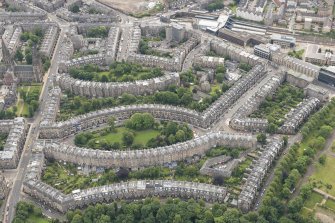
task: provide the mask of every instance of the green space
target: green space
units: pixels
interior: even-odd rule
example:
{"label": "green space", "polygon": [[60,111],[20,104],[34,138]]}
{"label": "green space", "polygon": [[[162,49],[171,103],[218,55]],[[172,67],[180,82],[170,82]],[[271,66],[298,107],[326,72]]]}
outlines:
{"label": "green space", "polygon": [[214,0],[210,1],[208,5],[204,8],[211,12],[225,8],[224,7],[224,5],[223,0]]}
{"label": "green space", "polygon": [[[76,96],[66,91],[61,99],[60,106],[60,111],[57,117],[57,121],[63,121],[78,115],[101,109],[124,105],[137,104],[164,104],[180,106],[192,109],[201,112],[205,110],[225,92],[230,88],[230,85],[226,84],[223,78],[225,70],[224,68],[218,68],[216,71],[215,79],[211,85],[211,90],[205,98],[197,100],[193,97],[198,91],[196,87],[198,80],[193,72],[194,71],[188,71],[181,74],[181,86],[179,87],[172,85],[168,87],[165,91],[156,92],[152,95],[142,96],[137,96],[126,93],[117,98],[108,97],[104,98],[96,98],[90,99],[80,96]],[[103,75],[107,76],[107,71]]]}
{"label": "green space", "polygon": [[[104,129],[93,132],[93,134],[86,138],[90,138],[90,140],[86,143],[88,144],[83,145],[84,147],[97,148],[101,149],[101,144],[107,143],[108,144],[113,144],[117,143],[121,146],[123,142],[122,138],[125,133],[129,131],[130,130],[124,127],[118,127],[120,128],[115,128],[114,132],[109,133],[105,133],[106,130]],[[150,140],[157,137],[160,134],[159,131],[152,129],[148,129],[150,130],[145,130],[133,132],[134,136],[133,144],[138,145],[138,144],[142,145],[146,145],[148,142]],[[78,136],[82,136],[83,135],[87,136],[87,133],[83,133],[78,135]]]}
{"label": "green space", "polygon": [[335,210],[335,201],[331,199],[328,198],[325,204],[326,207],[333,210],[334,212]]}
{"label": "green space", "polygon": [[19,116],[28,117],[32,117],[37,109],[39,105],[39,96],[42,88],[42,84],[38,83],[35,83],[31,84],[24,84],[18,87],[19,96],[18,101],[16,107],[16,115]]}
{"label": "green space", "polygon": [[311,177],[309,179],[313,184],[314,185],[323,191],[330,194],[330,195],[335,196],[335,175],[333,174],[329,174],[335,172],[335,157],[328,155],[324,164],[317,163],[316,166],[315,171]]}
{"label": "green space", "polygon": [[72,164],[56,162],[52,160],[48,160],[46,167],[42,175],[42,180],[46,183],[53,186],[59,190],[67,194],[77,189],[84,189],[124,181],[150,179],[165,179],[206,183],[237,187],[241,186],[241,182],[246,168],[250,166],[251,160],[247,159],[240,164],[233,172],[231,177],[224,179],[221,177],[213,177],[202,175],[200,173],[200,169],[207,159],[221,155],[228,155],[236,158],[245,148],[237,148],[215,147],[208,151],[202,158],[194,160],[190,162],[186,161],[177,162],[177,166],[171,168],[163,166],[151,167],[147,167],[140,170],[129,171],[128,169],[122,168],[116,170],[110,169],[105,170],[98,173],[83,174],[81,170],[78,170],[78,167]]}
{"label": "green space", "polygon": [[47,218],[43,216],[41,209],[37,207],[30,203],[24,201],[20,201],[17,205],[16,208],[15,217],[13,221],[13,223],[51,223],[51,221]]}
{"label": "green space", "polygon": [[[292,222],[311,223],[318,222],[309,214],[307,210],[303,208],[306,202],[313,194],[314,183],[312,182],[302,185],[297,196],[293,196],[293,193],[297,188],[302,177],[306,172],[308,166],[312,164],[316,153],[324,148],[327,139],[332,131],[335,127],[335,100],[333,99],[319,111],[310,117],[301,130],[302,138],[301,142],[292,145],[286,155],[280,161],[275,170],[273,179],[267,190],[260,207],[258,211],[268,222],[273,222],[277,223],[282,222]],[[324,165],[327,165],[328,161],[326,158]],[[328,175],[329,174],[331,170],[328,170]]]}
{"label": "green space", "polygon": [[138,64],[131,63],[125,62],[113,62],[110,66],[108,71],[101,70],[97,65],[89,64],[79,68],[71,68],[68,73],[74,78],[82,80],[94,81],[103,82],[124,82],[148,79],[164,75],[160,68],[146,68]]}
{"label": "green space", "polygon": [[17,62],[27,64],[32,64],[32,47],[34,46],[38,46],[42,41],[43,37],[43,33],[41,29],[37,28],[30,32],[23,32],[20,37],[20,39],[24,44],[24,46],[17,49],[16,54],[15,52],[14,58]]}
{"label": "green space", "polygon": [[239,69],[244,70],[242,71],[249,72],[252,68],[253,67],[249,64],[245,63],[240,63],[239,65]]}
{"label": "green space", "polygon": [[161,30],[158,36],[154,37],[142,37],[139,44],[139,51],[141,54],[150,55],[161,57],[172,58],[172,56],[170,52],[162,52],[153,48],[149,46],[149,42],[158,42],[164,40],[166,37],[166,33],[164,28],[163,30]]}
{"label": "green space", "polygon": [[250,117],[255,118],[265,118],[268,120],[269,124],[268,132],[273,133],[277,130],[277,128],[283,124],[285,116],[291,109],[296,107],[304,98],[304,93],[302,89],[293,86],[287,83],[285,83],[279,87],[273,95],[268,96],[264,102],[262,102],[257,111],[250,115]]}
{"label": "green space", "polygon": [[91,132],[85,132],[77,134],[74,141],[76,146],[87,147],[95,149],[111,150],[113,149],[117,150],[122,149],[143,149],[169,145],[180,142],[192,139],[193,133],[191,129],[186,125],[168,121],[156,122],[152,115],[147,113],[135,113],[129,120],[125,121],[125,127],[115,127],[114,119],[112,117],[109,122],[109,127]]}
{"label": "green space", "polygon": [[305,201],[304,206],[310,209],[314,209],[314,208],[317,203],[321,203],[321,201],[322,201],[324,197],[321,195],[315,192],[312,192],[309,198]]}
{"label": "green space", "polygon": [[9,134],[4,133],[0,133],[0,150],[1,152],[4,148],[4,146],[6,142],[8,135]]}
{"label": "green space", "polygon": [[[25,64],[32,64],[33,60],[32,50],[33,46],[39,47],[39,45],[42,41],[43,37],[43,33],[41,29],[37,28],[30,32],[23,32],[20,37],[21,41],[24,43],[23,46],[18,48],[14,56],[14,58],[18,63]],[[47,57],[43,55],[41,57],[41,61],[43,69],[44,72],[48,70],[51,64],[50,58]]]}
{"label": "green space", "polygon": [[303,49],[296,51],[294,50],[289,52],[288,55],[298,59],[302,59],[303,55],[305,50]]}
{"label": "green space", "polygon": [[86,36],[90,38],[106,38],[108,36],[108,32],[109,32],[108,28],[104,26],[99,26],[91,28],[87,31]]}
{"label": "green space", "polygon": [[157,198],[147,198],[142,200],[136,201],[130,203],[125,201],[115,202],[111,204],[97,204],[93,206],[90,206],[83,211],[78,210],[74,211],[69,211],[67,214],[67,222],[75,223],[79,222],[120,223],[215,223],[231,223],[248,222],[252,223],[257,222],[264,222],[260,216],[256,213],[251,213],[243,215],[238,209],[228,208],[226,204],[215,204],[209,207],[201,200],[198,202],[193,199],[185,201],[178,198],[167,198],[166,200],[162,201]]}

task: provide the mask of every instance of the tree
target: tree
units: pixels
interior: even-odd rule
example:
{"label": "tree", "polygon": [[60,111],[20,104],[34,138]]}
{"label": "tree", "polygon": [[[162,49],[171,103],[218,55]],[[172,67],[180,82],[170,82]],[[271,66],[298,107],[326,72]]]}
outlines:
{"label": "tree", "polygon": [[129,146],[133,143],[134,139],[134,134],[132,132],[128,131],[127,131],[123,133],[122,136],[122,140],[124,145]]}
{"label": "tree", "polygon": [[257,142],[258,142],[264,145],[265,143],[266,145],[266,138],[267,140],[266,134],[262,133],[261,133],[257,135]]}
{"label": "tree", "polygon": [[16,60],[22,62],[24,57],[23,53],[22,53],[21,49],[19,49],[16,51],[15,58]]}
{"label": "tree", "polygon": [[215,77],[218,83],[223,83],[224,78],[224,74],[222,73],[217,73],[216,72]]}
{"label": "tree", "polygon": [[224,178],[222,176],[216,175],[213,177],[213,184],[216,185],[223,185],[224,181]]}
{"label": "tree", "polygon": [[107,76],[106,75],[102,75],[100,81],[103,82],[108,82],[109,80]]}
{"label": "tree", "polygon": [[325,165],[326,161],[326,155],[324,154],[320,156],[318,161],[320,161],[318,162],[322,165]]}
{"label": "tree", "polygon": [[114,130],[115,132],[115,121],[116,121],[115,117],[110,117],[108,120],[109,131],[113,132]]}
{"label": "tree", "polygon": [[78,13],[80,11],[80,7],[76,4],[74,5],[70,8],[70,11],[74,13]]}
{"label": "tree", "polygon": [[320,129],[319,134],[320,132],[320,134],[323,138],[327,138],[329,136],[333,129],[331,126],[327,125],[323,125]]}
{"label": "tree", "polygon": [[126,121],[125,126],[128,128],[136,130],[143,130],[152,128],[155,122],[155,121],[152,115],[148,113],[136,113],[132,115],[130,119]]}
{"label": "tree", "polygon": [[124,179],[128,178],[129,172],[129,170],[123,167],[119,167],[121,168],[117,171],[116,176],[120,179]]}
{"label": "tree", "polygon": [[300,196],[293,198],[288,204],[288,211],[291,213],[296,213],[300,212],[300,211],[303,206],[303,201],[301,197]]}

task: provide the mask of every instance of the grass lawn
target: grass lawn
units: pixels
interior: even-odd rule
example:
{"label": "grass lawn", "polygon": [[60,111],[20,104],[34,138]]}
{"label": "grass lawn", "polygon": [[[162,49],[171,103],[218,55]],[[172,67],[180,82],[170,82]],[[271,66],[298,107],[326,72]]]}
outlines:
{"label": "grass lawn", "polygon": [[305,207],[303,207],[300,212],[301,215],[305,217],[313,217],[314,213],[313,215],[313,212],[312,212]]}
{"label": "grass lawn", "polygon": [[[327,156],[326,162],[324,166],[317,163],[315,171],[311,177],[309,178],[312,179],[315,181],[321,181],[322,183],[322,185],[320,189],[328,193],[333,196],[335,196],[335,175],[333,174],[335,171],[335,157],[331,156]],[[327,184],[332,185],[332,188],[330,189],[325,186]]]}
{"label": "grass lawn", "polygon": [[28,223],[49,223],[52,222],[47,219],[48,218],[42,217],[38,217],[34,215],[30,215],[28,219],[25,221]]}
{"label": "grass lawn", "polygon": [[[160,134],[159,131],[151,129],[147,130],[137,131],[134,131],[135,135],[134,140],[134,144],[140,144],[144,145],[151,139],[156,137]],[[98,136],[96,139],[94,136],[94,140],[97,141],[105,140],[109,143],[115,143],[117,142],[122,143],[122,134],[127,131],[130,131],[126,128],[124,127],[123,127],[116,128],[117,132],[115,133],[110,133],[104,136]]]}
{"label": "grass lawn", "polygon": [[[27,95],[33,94],[31,93],[33,92],[38,92],[38,96],[40,93],[42,88],[42,84],[40,83],[32,83],[31,85],[25,84],[21,85],[23,86],[18,87],[18,92],[21,92]],[[17,107],[16,115],[18,116],[22,116],[26,117],[29,116],[29,104],[24,102],[22,95],[19,96],[21,97],[19,97],[16,105]],[[38,101],[38,98],[37,99]]]}
{"label": "grass lawn", "polygon": [[304,205],[307,208],[313,209],[316,203],[320,203],[323,199],[323,196],[315,192],[312,192],[311,197],[307,199]]}
{"label": "grass lawn", "polygon": [[330,199],[327,199],[326,204],[325,202],[325,206],[333,210],[335,210],[335,201]]}

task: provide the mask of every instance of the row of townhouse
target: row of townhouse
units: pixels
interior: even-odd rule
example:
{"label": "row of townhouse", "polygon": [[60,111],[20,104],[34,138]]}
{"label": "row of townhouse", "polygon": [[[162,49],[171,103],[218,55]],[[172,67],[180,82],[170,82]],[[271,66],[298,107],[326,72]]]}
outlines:
{"label": "row of townhouse", "polygon": [[179,86],[180,82],[180,78],[178,73],[168,73],[163,76],[145,80],[139,80],[132,82],[110,82],[106,83],[102,82],[84,81],[72,78],[69,74],[60,74],[55,76],[54,83],[60,87],[61,89],[69,91],[74,94],[89,97],[118,97],[125,93],[131,93],[129,94],[139,95],[152,94],[157,91],[166,89],[168,86],[173,85]]}
{"label": "row of townhouse", "polygon": [[[57,123],[51,123],[45,124],[41,130],[41,137],[48,138],[63,138],[82,130],[99,126],[107,122],[107,121],[110,116],[114,116],[120,120],[124,120],[130,117],[132,114],[140,112],[150,112],[155,118],[184,122],[197,126],[205,128],[209,127],[214,122],[235,102],[262,77],[266,74],[266,69],[264,65],[258,64],[250,72],[238,81],[203,113],[199,113],[195,111],[184,108],[166,105],[139,105],[123,106],[110,109],[106,109],[89,113],[88,114],[76,117],[65,122]],[[103,97],[103,92],[100,93]],[[86,87],[85,90],[90,89]],[[79,95],[79,89],[78,92],[76,91]]]}
{"label": "row of townhouse", "polygon": [[271,77],[271,79],[260,88],[256,92],[256,93],[249,98],[237,111],[232,118],[229,124],[232,128],[241,131],[253,131],[260,132],[258,131],[265,132],[268,126],[268,122],[266,119],[254,118],[247,117],[253,113],[253,112],[257,110],[260,105],[266,98],[268,96],[274,93],[276,89],[280,86],[285,79],[285,73],[281,73]]}
{"label": "row of townhouse", "polygon": [[63,143],[58,143],[54,142],[50,143],[46,143],[43,147],[44,154],[48,158],[74,163],[83,166],[111,168],[125,167],[134,170],[145,167],[162,165],[171,163],[171,162],[184,160],[195,155],[203,155],[212,148],[218,146],[226,146],[230,148],[242,147],[245,148],[252,148],[256,146],[256,138],[249,134],[243,134],[216,132],[211,132],[188,141],[167,146],[149,149],[118,151],[120,150],[109,151],[97,150],[85,148],[81,148]]}
{"label": "row of townhouse", "polygon": [[319,107],[321,103],[320,99],[315,98],[311,97],[303,100],[297,107],[293,109],[287,114],[285,118],[285,122],[283,124],[279,129],[278,133],[289,134],[295,134],[298,129],[305,120],[309,117],[311,113],[315,112]]}
{"label": "row of townhouse", "polygon": [[58,26],[56,25],[50,25],[46,30],[41,44],[40,49],[41,54],[50,58],[52,57],[59,35],[60,30]]}
{"label": "row of townhouse", "polygon": [[25,22],[42,21],[46,19],[47,17],[47,13],[43,12],[1,12],[0,15],[0,22],[5,22],[3,23],[9,24],[21,22]]}
{"label": "row of townhouse", "polygon": [[224,58],[218,57],[206,56],[202,55],[198,55],[197,57],[196,55],[194,62],[193,60],[193,65],[198,66],[196,65],[203,67],[214,69],[216,69],[218,65],[219,66],[224,66],[225,60]]}
{"label": "row of townhouse", "polygon": [[205,126],[203,127],[207,127],[213,123],[221,117],[224,112],[228,109],[246,92],[259,80],[266,75],[267,71],[266,67],[262,64],[258,64],[244,76],[238,80],[235,84],[218,99],[207,109],[203,113],[203,120],[205,120]]}
{"label": "row of townhouse", "polygon": [[238,61],[242,63],[246,63],[251,65],[253,66],[260,63],[262,64],[266,64],[267,62],[266,60],[255,55],[247,52],[242,48],[238,46],[229,43],[229,42],[214,40],[210,42],[210,50],[214,51],[216,54],[221,55],[225,57],[228,57],[229,59]]}
{"label": "row of townhouse", "polygon": [[208,184],[192,182],[165,180],[154,180],[132,181],[117,183],[78,191],[74,193],[66,195],[51,186],[48,185],[39,180],[28,180],[24,182],[23,191],[39,200],[45,204],[61,212],[65,212],[72,209],[82,208],[92,204],[101,203],[110,203],[117,200],[124,199],[130,200],[133,199],[139,199],[153,196],[164,197],[175,197],[189,199],[201,199],[207,202],[215,203],[216,202],[223,203],[227,195],[227,191],[225,187],[216,186]]}
{"label": "row of townhouse", "polygon": [[271,139],[271,142],[267,144],[260,156],[258,160],[254,161],[250,169],[250,173],[245,181],[245,183],[242,188],[242,190],[238,198],[238,206],[243,212],[247,212],[253,207],[255,199],[258,195],[260,189],[264,180],[276,157],[280,154],[284,147],[284,140],[280,138]]}
{"label": "row of townhouse", "polygon": [[[6,142],[3,151],[0,151],[0,168],[3,169],[12,169],[16,168],[20,159],[21,153],[24,146],[27,133],[29,129],[28,124],[23,117],[19,117],[17,118],[16,118],[12,121],[12,125],[8,134]],[[7,127],[8,121],[5,121],[5,128],[8,129]],[[1,123],[0,121],[0,126],[2,126]]]}
{"label": "row of townhouse", "polygon": [[125,120],[130,118],[133,114],[138,113],[148,113],[152,114],[155,118],[165,120],[177,121],[184,122],[188,123],[192,125],[199,126],[203,125],[203,123],[200,114],[196,111],[180,107],[172,106],[168,105],[150,104],[141,104],[137,105],[132,105],[115,107],[92,112],[82,115],[73,118],[66,121],[54,123],[45,123],[45,125],[41,126],[40,137],[43,138],[62,138],[67,137],[83,130],[96,128],[106,123],[111,116],[115,117],[119,121]]}

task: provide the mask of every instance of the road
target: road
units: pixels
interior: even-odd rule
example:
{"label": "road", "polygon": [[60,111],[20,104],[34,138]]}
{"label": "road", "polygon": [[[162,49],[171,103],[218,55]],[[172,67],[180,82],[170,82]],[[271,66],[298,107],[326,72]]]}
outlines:
{"label": "road", "polygon": [[48,90],[52,83],[52,75],[56,73],[58,68],[58,53],[65,34],[69,26],[55,16],[51,15],[49,17],[53,22],[57,22],[60,26],[61,30],[58,41],[56,45],[53,57],[51,61],[51,66],[49,70],[44,77],[44,81],[40,98],[40,105],[37,113],[30,123],[30,128],[27,137],[17,169],[17,173],[15,178],[13,182],[12,188],[9,194],[7,200],[3,223],[12,222],[14,218],[15,214],[15,209],[16,205],[20,199],[21,192],[22,190],[22,186],[25,174],[31,155],[31,149],[35,141],[38,137],[39,131],[39,124],[42,118],[44,107],[45,109],[45,103],[48,99]]}

